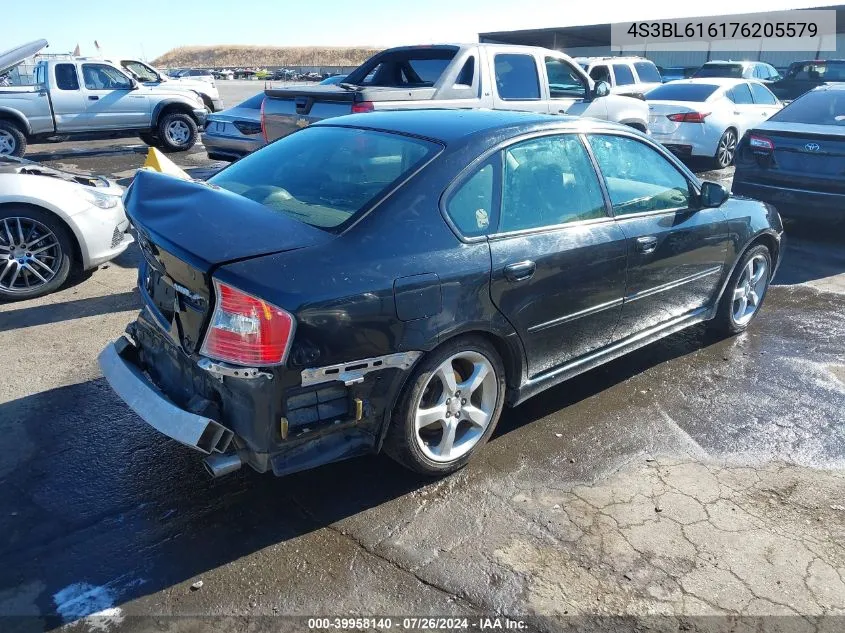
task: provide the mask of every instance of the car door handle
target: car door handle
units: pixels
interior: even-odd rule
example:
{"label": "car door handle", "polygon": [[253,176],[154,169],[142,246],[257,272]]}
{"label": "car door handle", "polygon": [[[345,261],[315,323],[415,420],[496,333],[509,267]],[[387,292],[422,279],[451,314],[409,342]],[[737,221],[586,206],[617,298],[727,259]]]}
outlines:
{"label": "car door handle", "polygon": [[536,268],[536,262],[529,260],[515,263],[509,265],[504,268],[504,274],[507,279],[512,282],[524,281],[531,278],[535,272]]}
{"label": "car door handle", "polygon": [[636,241],[638,252],[646,254],[651,253],[656,250],[658,241],[656,237],[652,236],[638,237]]}
{"label": "car door handle", "polygon": [[91,95],[90,96],[89,94],[88,99],[94,101],[99,100],[99,96]]}

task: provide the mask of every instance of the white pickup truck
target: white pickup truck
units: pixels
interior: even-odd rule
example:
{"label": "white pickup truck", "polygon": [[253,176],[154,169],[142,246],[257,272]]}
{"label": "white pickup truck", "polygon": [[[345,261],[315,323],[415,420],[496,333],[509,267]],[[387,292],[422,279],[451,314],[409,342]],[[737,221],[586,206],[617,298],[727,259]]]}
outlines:
{"label": "white pickup truck", "polygon": [[341,84],[269,89],[264,92],[263,121],[266,140],[271,141],[318,120],[345,114],[385,109],[476,108],[515,110],[594,117],[625,124],[645,132],[648,124],[648,106],[642,99],[610,94],[610,86],[604,82],[595,83],[573,59],[558,51],[538,47],[490,44],[415,46],[393,48],[378,53],[349,74]]}
{"label": "white pickup truck", "polygon": [[[144,86],[120,69],[107,61],[70,58],[40,60],[34,69],[35,86],[0,86],[0,154],[22,156],[29,141],[46,139],[51,137],[84,135],[89,138],[124,133],[137,133],[145,143],[169,151],[185,151],[194,145],[208,113],[201,95],[192,90],[167,84],[159,86]],[[0,54],[0,75],[36,53],[48,43],[43,39]]]}

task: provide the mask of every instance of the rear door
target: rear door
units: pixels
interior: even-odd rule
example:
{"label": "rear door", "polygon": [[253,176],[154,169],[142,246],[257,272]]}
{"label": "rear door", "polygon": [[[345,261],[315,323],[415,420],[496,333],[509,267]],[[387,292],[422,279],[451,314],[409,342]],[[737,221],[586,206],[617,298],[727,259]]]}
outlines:
{"label": "rear door", "polygon": [[92,129],[133,129],[149,127],[151,118],[150,101],[146,88],[134,88],[131,79],[111,65],[96,63],[83,63],[81,67],[84,99],[86,106],[86,125]]}
{"label": "rear door", "polygon": [[738,127],[738,138],[742,137],[746,130],[755,125],[764,119],[759,108],[754,102],[750,86],[748,82],[743,82],[737,84],[727,91],[727,96],[733,103],[733,119],[736,123]]}
{"label": "rear door", "polygon": [[537,59],[534,54],[527,52],[510,51],[506,49],[492,49],[492,72],[494,81],[493,96],[494,109],[540,112],[547,112],[548,108],[541,85]]}
{"label": "rear door", "polygon": [[599,180],[582,139],[577,134],[560,134],[532,138],[515,143],[502,152],[502,185],[500,216],[489,238],[492,262],[490,293],[492,300],[518,332],[526,351],[529,375],[534,377],[606,345],[619,318],[625,283],[626,249],[624,234],[608,213]]}
{"label": "rear door", "polygon": [[776,97],[767,87],[760,83],[754,82],[749,83],[752,92],[752,96],[760,118],[758,122],[766,120],[776,112],[781,109],[781,105]]}
{"label": "rear door", "polygon": [[86,105],[79,78],[76,64],[70,63],[57,63],[52,67],[54,88],[50,93],[57,132],[84,130],[86,125],[85,123]]}
{"label": "rear door", "polygon": [[641,139],[627,134],[588,134],[589,142],[604,178],[617,223],[627,238],[627,280],[620,322],[613,335],[613,341],[620,340],[711,304],[715,298],[726,262],[729,235],[726,218],[720,209],[696,209],[695,188],[687,175],[659,150]]}

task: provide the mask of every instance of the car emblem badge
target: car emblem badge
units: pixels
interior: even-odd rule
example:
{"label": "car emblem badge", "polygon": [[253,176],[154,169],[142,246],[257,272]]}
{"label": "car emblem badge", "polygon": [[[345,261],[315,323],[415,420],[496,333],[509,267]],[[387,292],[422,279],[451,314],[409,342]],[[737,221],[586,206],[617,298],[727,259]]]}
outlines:
{"label": "car emblem badge", "polygon": [[808,143],[804,146],[806,151],[811,152],[817,152],[821,149],[820,148],[819,144],[815,143]]}

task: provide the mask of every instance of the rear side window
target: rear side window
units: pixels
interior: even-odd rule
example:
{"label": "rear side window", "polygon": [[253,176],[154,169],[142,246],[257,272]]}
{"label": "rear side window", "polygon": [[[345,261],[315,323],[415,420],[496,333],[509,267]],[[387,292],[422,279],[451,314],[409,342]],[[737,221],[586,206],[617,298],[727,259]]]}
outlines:
{"label": "rear side window", "polygon": [[616,85],[627,85],[634,84],[635,82],[633,74],[627,64],[613,64],[613,70],[616,81]]}
{"label": "rear side window", "polygon": [[641,82],[648,83],[661,83],[662,78],[656,66],[652,62],[646,61],[634,62],[634,67]]}
{"label": "rear side window", "polygon": [[833,90],[820,90],[806,93],[773,115],[769,120],[787,123],[798,123],[845,126],[845,91]]}
{"label": "rear side window", "polygon": [[755,83],[751,83],[750,85],[753,97],[755,103],[765,105],[773,105],[777,103],[776,97],[763,85]]}
{"label": "rear side window", "polygon": [[446,207],[448,215],[462,234],[468,237],[474,237],[485,235],[488,231],[493,217],[494,193],[494,186],[497,160],[485,164],[459,186],[451,196]]}
{"label": "rear side window", "polygon": [[747,83],[741,83],[733,87],[728,93],[732,101],[737,104],[752,104],[753,102],[751,91]]}
{"label": "rear side window", "polygon": [[646,98],[650,100],[664,100],[679,101],[702,102],[706,100],[717,90],[718,86],[709,84],[698,84],[666,83],[651,90],[646,93]]}
{"label": "rear side window", "polygon": [[535,59],[531,55],[513,54],[497,54],[494,61],[497,90],[500,98],[504,100],[536,100],[540,98],[540,92],[539,79]]}
{"label": "rear side window", "polygon": [[441,146],[431,142],[395,134],[350,128],[313,126],[287,136],[244,158],[209,179],[209,183],[258,202],[274,212],[283,213],[299,221],[321,228],[332,229],[345,223],[386,195],[391,189],[439,152]]}
{"label": "rear side window", "polygon": [[75,64],[57,64],[55,68],[56,84],[58,89],[63,90],[79,90],[80,86]]}
{"label": "rear side window", "polygon": [[504,153],[504,177],[499,232],[505,232],[552,226],[578,221],[606,217],[606,210],[597,175],[579,137],[574,134],[536,138],[508,147]]}

